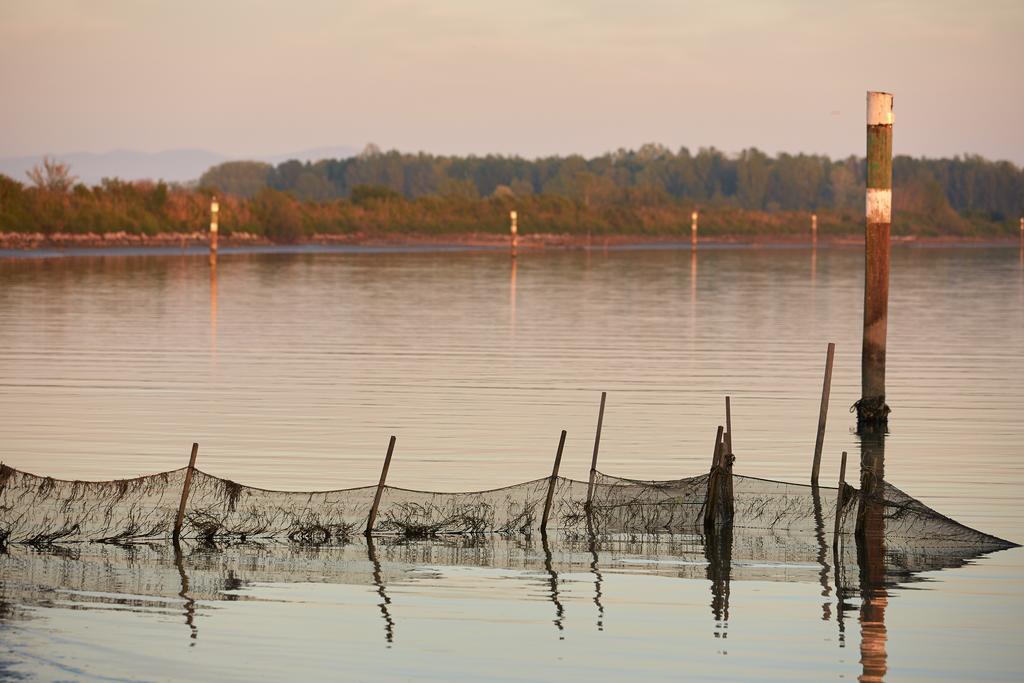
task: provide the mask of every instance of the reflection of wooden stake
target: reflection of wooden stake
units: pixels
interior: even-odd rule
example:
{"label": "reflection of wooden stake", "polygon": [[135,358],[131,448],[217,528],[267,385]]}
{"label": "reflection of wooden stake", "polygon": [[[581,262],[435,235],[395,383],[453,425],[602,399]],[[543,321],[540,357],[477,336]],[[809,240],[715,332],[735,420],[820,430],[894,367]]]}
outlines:
{"label": "reflection of wooden stake", "polygon": [[211,255],[215,256],[218,248],[218,221],[219,205],[215,196],[211,200],[210,246]]}
{"label": "reflection of wooden stake", "polygon": [[812,486],[818,484],[820,465],[826,426],[835,348],[835,344],[830,342],[827,347],[826,365],[819,414],[819,419],[811,477]]}
{"label": "reflection of wooden stake", "polygon": [[396,441],[396,437],[393,434],[390,438],[389,444],[375,496],[369,515],[365,535],[371,535],[378,511],[379,504],[384,490],[386,478],[390,464]]}
{"label": "reflection of wooden stake", "polygon": [[177,514],[172,537],[174,542],[177,543],[183,525],[185,510],[190,490],[198,449],[198,443],[193,443],[188,468],[187,466],[179,507]]}
{"label": "reflection of wooden stake", "polygon": [[843,504],[843,493],[845,485],[845,475],[847,460],[847,452],[843,451],[842,454],[836,506],[836,513],[834,527],[833,544],[833,548],[837,547],[840,534],[842,512]]}
{"label": "reflection of wooden stake", "polygon": [[598,457],[602,426],[607,393],[602,391],[598,418],[591,466],[588,486],[587,501],[587,509],[589,510],[591,505],[597,470],[596,466]]}
{"label": "reflection of wooden stake", "polygon": [[540,528],[541,532],[545,534],[555,491],[562,454],[566,437],[566,431],[562,430],[555,458],[551,477],[550,477],[548,490]]}

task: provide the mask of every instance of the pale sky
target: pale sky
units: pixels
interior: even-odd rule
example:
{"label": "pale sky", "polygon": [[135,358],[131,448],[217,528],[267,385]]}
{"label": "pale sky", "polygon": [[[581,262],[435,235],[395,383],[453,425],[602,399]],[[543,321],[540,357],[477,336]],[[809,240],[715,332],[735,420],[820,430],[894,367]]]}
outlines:
{"label": "pale sky", "polygon": [[895,152],[939,157],[971,152],[1024,164],[1024,3],[1020,0],[908,0],[901,2],[805,0],[728,2],[569,0],[297,1],[0,0],[0,156],[126,149],[202,148],[237,156],[277,153],[328,145],[361,145],[372,141],[384,148],[442,153],[593,154],[654,141],[676,148],[714,146],[731,153],[752,145],[768,151],[863,155],[865,90],[876,89],[895,92]]}

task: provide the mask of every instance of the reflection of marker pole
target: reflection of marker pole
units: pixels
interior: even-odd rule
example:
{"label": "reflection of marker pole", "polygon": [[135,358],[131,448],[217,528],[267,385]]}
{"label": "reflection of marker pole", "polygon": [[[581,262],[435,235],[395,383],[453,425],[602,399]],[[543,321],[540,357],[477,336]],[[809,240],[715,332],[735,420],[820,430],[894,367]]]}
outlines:
{"label": "reflection of marker pole", "polygon": [[518,239],[517,231],[517,211],[513,210],[510,213],[510,243],[511,253],[514,258],[516,256]]}
{"label": "reflection of marker pole", "polygon": [[691,213],[691,246],[696,247],[698,240],[698,213],[696,210]]}
{"label": "reflection of marker pole", "polygon": [[811,218],[812,240],[812,244],[816,245],[817,241],[818,234],[817,215],[813,213]]}
{"label": "reflection of marker pole", "polygon": [[211,213],[210,234],[210,250],[211,254],[216,254],[218,246],[218,220],[219,206],[216,197],[212,197],[210,209]]}

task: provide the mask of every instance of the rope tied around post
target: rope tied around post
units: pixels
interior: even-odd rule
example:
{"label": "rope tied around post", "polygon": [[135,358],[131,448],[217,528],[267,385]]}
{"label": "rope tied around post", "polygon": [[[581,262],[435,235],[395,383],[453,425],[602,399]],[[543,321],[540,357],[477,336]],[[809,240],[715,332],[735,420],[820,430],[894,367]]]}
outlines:
{"label": "rope tied around post", "polygon": [[862,398],[855,402],[851,407],[849,412],[857,414],[858,424],[858,430],[864,427],[884,426],[887,422],[887,417],[891,412],[891,408],[886,404],[884,395],[880,396]]}

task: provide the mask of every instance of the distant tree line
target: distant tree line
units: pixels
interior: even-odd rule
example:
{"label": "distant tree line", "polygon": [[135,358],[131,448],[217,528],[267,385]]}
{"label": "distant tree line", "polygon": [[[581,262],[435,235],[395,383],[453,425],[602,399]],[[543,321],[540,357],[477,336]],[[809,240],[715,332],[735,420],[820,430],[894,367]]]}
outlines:
{"label": "distant tree line", "polygon": [[[648,144],[637,150],[622,150],[589,159],[580,156],[548,157],[533,160],[503,156],[461,157],[383,152],[371,144],[357,157],[309,162],[287,161],[275,166],[257,162],[230,162],[211,168],[201,177],[200,186],[251,198],[265,187],[285,192],[307,202],[351,198],[354,190],[362,185],[387,188],[409,200],[430,196],[457,196],[473,199],[508,196],[555,195],[571,199],[590,209],[638,202],[654,205],[675,201],[762,211],[860,210],[864,201],[865,161],[855,157],[835,161],[820,155],[769,155],[752,148],[731,157],[714,148],[701,148],[695,155],[684,147],[677,152],[660,145]],[[1024,171],[1010,162],[991,162],[975,155],[950,159],[922,159],[900,156],[893,161],[898,207],[916,213],[952,212],[996,222],[1015,220],[1024,212]]]}
{"label": "distant tree line", "polygon": [[[221,231],[254,233],[281,242],[297,241],[317,233],[380,235],[403,233],[440,234],[508,231],[508,210],[517,209],[522,232],[688,236],[691,210],[701,211],[701,232],[706,236],[806,235],[810,211],[818,214],[821,235],[856,234],[863,228],[865,162],[856,158],[834,161],[822,156],[781,154],[772,157],[752,148],[732,157],[714,149],[671,151],[653,144],[634,151],[619,151],[590,159],[574,156],[528,160],[517,157],[454,157],[381,151],[372,145],[357,157],[306,163],[291,160],[275,166],[256,162],[230,162],[213,167],[203,175],[197,188],[159,182],[106,179],[92,188],[78,183],[66,165],[48,159],[28,174],[27,183],[0,175],[0,231],[55,233],[130,232],[148,234],[207,230],[210,197],[219,197]],[[1024,172],[1013,164],[972,157],[933,160],[899,157],[894,162],[894,233],[910,235],[998,236],[1016,234],[1018,217],[1024,212]]]}

